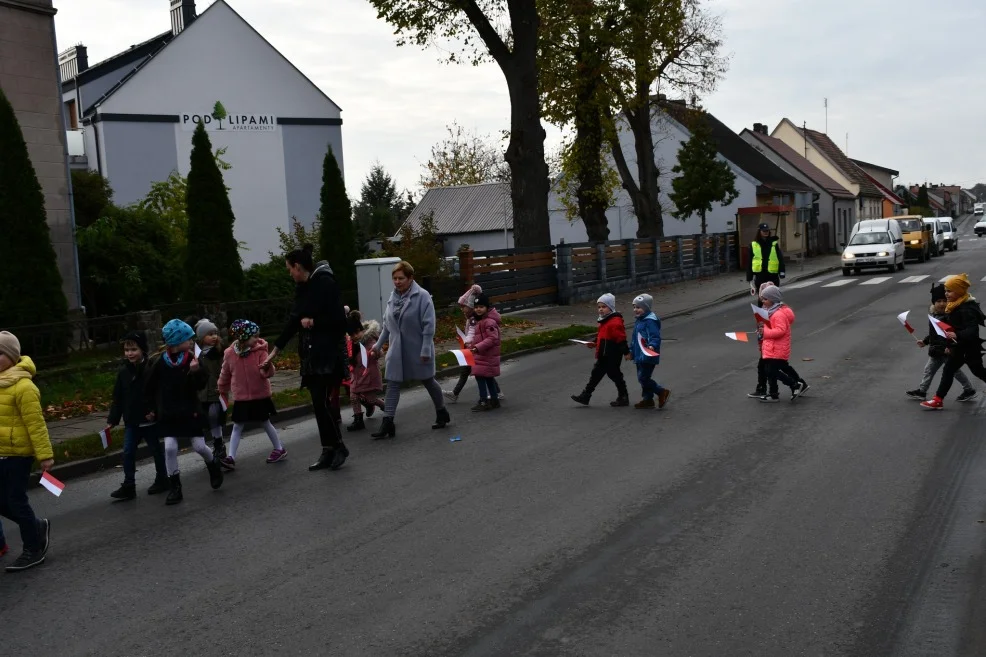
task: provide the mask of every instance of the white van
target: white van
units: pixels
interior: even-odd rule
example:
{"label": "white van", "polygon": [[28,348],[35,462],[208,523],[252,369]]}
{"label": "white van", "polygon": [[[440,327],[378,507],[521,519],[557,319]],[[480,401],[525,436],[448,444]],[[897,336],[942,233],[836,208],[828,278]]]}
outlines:
{"label": "white van", "polygon": [[944,231],[942,224],[943,219],[935,217],[925,217],[924,222],[932,228],[932,242],[931,246],[932,256],[942,256],[946,253]]}
{"label": "white van", "polygon": [[952,218],[939,218],[939,222],[943,230],[943,239],[945,251],[946,250],[956,251],[958,247],[958,236],[954,229]]}
{"label": "white van", "polygon": [[862,269],[873,268],[885,268],[891,273],[904,269],[905,247],[900,223],[894,219],[876,219],[859,221],[853,228],[849,243],[844,245],[844,251],[842,257],[842,275],[849,276],[852,272],[860,273]]}
{"label": "white van", "polygon": [[974,203],[974,215],[984,215],[984,208],[986,208],[986,204],[982,203]]}

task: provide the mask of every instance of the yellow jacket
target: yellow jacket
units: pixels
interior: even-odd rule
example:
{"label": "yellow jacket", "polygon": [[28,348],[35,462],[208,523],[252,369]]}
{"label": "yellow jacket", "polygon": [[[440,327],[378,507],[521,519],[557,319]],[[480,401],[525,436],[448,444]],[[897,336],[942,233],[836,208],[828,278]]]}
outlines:
{"label": "yellow jacket", "polygon": [[32,380],[37,371],[32,359],[23,355],[18,363],[9,369],[0,373],[0,457],[11,456],[32,456],[40,461],[53,458],[53,451],[42,410],[39,390]]}

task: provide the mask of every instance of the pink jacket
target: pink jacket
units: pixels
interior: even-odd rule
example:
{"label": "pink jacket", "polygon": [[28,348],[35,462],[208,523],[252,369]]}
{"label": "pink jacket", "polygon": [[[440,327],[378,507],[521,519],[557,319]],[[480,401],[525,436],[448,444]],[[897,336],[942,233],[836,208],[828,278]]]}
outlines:
{"label": "pink jacket", "polygon": [[228,347],[225,351],[218,384],[220,394],[228,394],[232,388],[233,397],[232,401],[246,401],[270,398],[272,394],[269,378],[274,374],[274,368],[273,364],[266,370],[260,371],[259,367],[268,356],[268,344],[262,338],[247,355],[242,357],[235,352],[233,346]]}
{"label": "pink jacket", "polygon": [[763,331],[762,358],[769,359],[789,360],[791,352],[791,327],[795,320],[795,315],[789,306],[783,305],[771,315],[769,324],[765,325]]}
{"label": "pink jacket", "polygon": [[[361,355],[358,343],[353,344],[353,361],[351,392],[357,394],[383,391],[382,375],[378,359],[372,348],[379,337],[379,327],[375,331],[367,330],[364,335],[362,342],[367,351],[367,366],[363,367]],[[370,324],[377,325],[376,321]]]}
{"label": "pink jacket", "polygon": [[500,375],[500,350],[501,346],[500,329],[501,317],[495,309],[490,309],[485,317],[477,321],[473,345],[475,352],[475,365],[472,370],[472,375],[480,377],[496,377]]}

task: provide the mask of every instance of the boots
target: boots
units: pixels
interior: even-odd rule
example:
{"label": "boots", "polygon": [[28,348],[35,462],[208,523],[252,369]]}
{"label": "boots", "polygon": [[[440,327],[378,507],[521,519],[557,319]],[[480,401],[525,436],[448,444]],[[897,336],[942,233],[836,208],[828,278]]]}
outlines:
{"label": "boots", "polygon": [[308,467],[308,471],[317,471],[323,469],[329,468],[334,459],[334,450],[331,448],[323,447],[318,459]]}
{"label": "boots", "polygon": [[371,435],[372,439],[394,438],[396,434],[396,426],[393,418],[384,416],[379,430]]}
{"label": "boots", "polygon": [[349,451],[346,447],[343,442],[340,441],[339,445],[335,448],[329,468],[331,470],[335,471],[342,467],[349,455]]}
{"label": "boots", "polygon": [[353,424],[347,426],[347,432],[353,432],[360,431],[365,429],[364,416],[362,414],[354,416]]}
{"label": "boots", "polygon": [[147,493],[149,495],[153,495],[166,492],[170,490],[170,483],[168,477],[159,475],[155,480],[153,484],[148,488]]}
{"label": "boots", "polygon": [[588,406],[590,402],[591,394],[588,390],[584,390],[578,395],[572,395],[571,398],[574,401],[584,406]]}
{"label": "boots", "polygon": [[211,461],[207,463],[207,467],[210,477],[210,483],[213,490],[218,489],[222,486],[224,478],[223,471],[218,458],[214,454],[214,458]]}
{"label": "boots", "polygon": [[183,499],[182,486],[180,478],[180,474],[170,475],[170,490],[166,499],[166,505],[174,505],[180,503]]}
{"label": "boots", "polygon": [[224,442],[222,438],[215,438],[213,442],[213,452],[219,462],[226,458],[227,454],[226,447]]}
{"label": "boots", "polygon": [[451,418],[449,412],[445,407],[437,411],[436,420],[432,427],[433,430],[437,430],[441,429],[445,427],[451,422]]}
{"label": "boots", "polygon": [[628,395],[620,394],[616,400],[610,403],[611,407],[625,407],[630,405],[629,399]]}
{"label": "boots", "polygon": [[376,409],[375,405],[365,402],[361,402],[361,405],[365,408],[366,412],[366,418],[372,417]]}
{"label": "boots", "polygon": [[124,483],[115,491],[111,494],[111,498],[118,500],[132,500],[136,498],[136,491],[134,483]]}

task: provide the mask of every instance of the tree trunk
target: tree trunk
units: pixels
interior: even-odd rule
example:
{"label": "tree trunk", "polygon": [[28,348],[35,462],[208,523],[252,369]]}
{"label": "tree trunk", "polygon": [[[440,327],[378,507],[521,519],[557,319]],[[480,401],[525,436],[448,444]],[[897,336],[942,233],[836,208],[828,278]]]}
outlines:
{"label": "tree trunk", "polygon": [[598,101],[604,84],[600,76],[601,60],[600,49],[592,38],[591,29],[586,20],[579,22],[578,50],[576,66],[585,72],[585,76],[576,89],[577,105],[575,120],[575,138],[578,174],[578,188],[576,193],[580,215],[587,232],[588,239],[593,242],[606,242],[610,232],[606,215],[607,205],[602,191],[605,184],[602,170],[603,124]]}
{"label": "tree trunk", "polygon": [[701,234],[704,235],[707,233],[706,212],[705,210],[700,211],[701,225]]}
{"label": "tree trunk", "polygon": [[513,40],[513,52],[508,61],[500,63],[508,87],[511,104],[511,135],[505,158],[511,168],[511,190],[514,224],[514,242],[517,247],[543,246],[552,245],[548,209],[549,180],[544,148],[545,133],[541,121],[537,58],[539,21],[535,0],[508,0]]}

